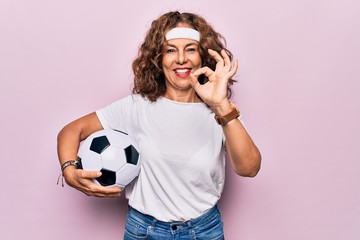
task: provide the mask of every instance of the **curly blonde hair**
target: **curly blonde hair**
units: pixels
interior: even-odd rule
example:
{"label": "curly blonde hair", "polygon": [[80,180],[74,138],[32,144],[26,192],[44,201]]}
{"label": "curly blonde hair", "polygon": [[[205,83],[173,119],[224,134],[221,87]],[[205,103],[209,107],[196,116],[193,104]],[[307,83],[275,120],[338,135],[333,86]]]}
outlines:
{"label": "curly blonde hair", "polygon": [[[166,90],[165,79],[164,73],[162,69],[162,59],[163,47],[166,40],[165,37],[166,32],[175,27],[179,23],[184,23],[191,26],[200,33],[199,51],[203,66],[208,66],[210,69],[215,70],[216,62],[208,53],[207,49],[213,49],[219,53],[223,48],[232,60],[233,56],[231,52],[225,48],[226,44],[226,40],[217,32],[213,28],[202,16],[187,12],[181,13],[177,11],[174,12],[169,12],[162,15],[157,19],[153,21],[150,28],[147,32],[144,40],[139,49],[137,58],[133,61],[132,66],[134,77],[134,86],[132,92],[140,95],[152,101],[156,101],[159,97],[164,95]],[[231,98],[232,92],[230,87],[235,81],[234,79],[230,79],[228,85],[228,97]],[[201,75],[199,79],[200,84],[205,84],[208,80],[205,75]]]}

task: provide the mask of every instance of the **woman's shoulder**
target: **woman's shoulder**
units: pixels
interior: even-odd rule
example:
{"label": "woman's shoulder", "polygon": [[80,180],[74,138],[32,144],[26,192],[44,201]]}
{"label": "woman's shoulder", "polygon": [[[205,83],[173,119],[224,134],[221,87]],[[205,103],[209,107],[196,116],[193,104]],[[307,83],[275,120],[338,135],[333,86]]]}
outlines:
{"label": "woman's shoulder", "polygon": [[129,94],[129,95],[119,98],[118,100],[113,103],[118,104],[123,104],[121,103],[128,104],[136,104],[150,102],[145,98],[143,97],[139,94]]}
{"label": "woman's shoulder", "polygon": [[139,94],[131,94],[125,97],[127,101],[131,102],[135,104],[147,104],[151,102],[147,99],[148,98],[142,96]]}
{"label": "woman's shoulder", "polygon": [[135,112],[139,110],[140,109],[147,108],[148,104],[149,101],[148,101],[140,95],[138,94],[131,94],[119,98],[116,100],[100,109],[97,110],[98,113],[107,113],[116,114],[121,113],[125,114],[127,112]]}

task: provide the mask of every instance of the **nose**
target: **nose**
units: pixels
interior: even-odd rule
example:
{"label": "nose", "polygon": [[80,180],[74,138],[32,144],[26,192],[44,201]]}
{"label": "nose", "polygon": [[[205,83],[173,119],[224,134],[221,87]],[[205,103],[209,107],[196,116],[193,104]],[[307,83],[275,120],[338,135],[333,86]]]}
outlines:
{"label": "nose", "polygon": [[179,51],[178,54],[177,59],[177,63],[181,65],[187,62],[187,56],[185,51]]}

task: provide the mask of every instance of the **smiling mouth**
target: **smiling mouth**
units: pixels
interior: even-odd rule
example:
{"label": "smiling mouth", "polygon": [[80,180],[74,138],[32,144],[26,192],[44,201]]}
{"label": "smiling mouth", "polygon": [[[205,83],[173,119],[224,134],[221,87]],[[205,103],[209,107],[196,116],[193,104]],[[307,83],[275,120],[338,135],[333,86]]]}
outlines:
{"label": "smiling mouth", "polygon": [[191,68],[178,68],[174,70],[175,74],[179,77],[183,78],[189,76],[191,72]]}

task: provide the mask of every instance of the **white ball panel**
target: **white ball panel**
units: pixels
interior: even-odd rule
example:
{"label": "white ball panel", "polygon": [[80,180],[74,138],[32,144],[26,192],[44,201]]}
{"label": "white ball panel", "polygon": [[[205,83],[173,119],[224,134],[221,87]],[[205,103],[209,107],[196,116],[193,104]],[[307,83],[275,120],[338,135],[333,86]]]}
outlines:
{"label": "white ball panel", "polygon": [[124,185],[126,186],[138,176],[140,172],[140,167],[139,165],[137,166],[130,164],[125,164],[120,170],[116,172],[116,182],[119,184]]}
{"label": "white ball panel", "polygon": [[120,169],[126,162],[126,159],[125,154],[123,149],[118,147],[113,147],[115,146],[111,145],[105,151],[101,153],[101,156],[103,168],[110,170],[115,172],[116,171]]}
{"label": "white ball panel", "polygon": [[98,171],[102,169],[102,163],[101,158],[99,154],[89,150],[87,151],[83,150],[81,156],[81,162],[84,170],[91,171]]}
{"label": "white ball panel", "polygon": [[111,145],[123,148],[125,148],[131,144],[130,138],[124,133],[118,131],[112,130],[111,130],[106,134],[109,141]]}
{"label": "white ball panel", "polygon": [[89,150],[91,143],[93,139],[90,135],[89,137],[84,140],[81,142],[80,143],[78,151],[78,156],[81,158],[83,158],[83,155],[87,153]]}

